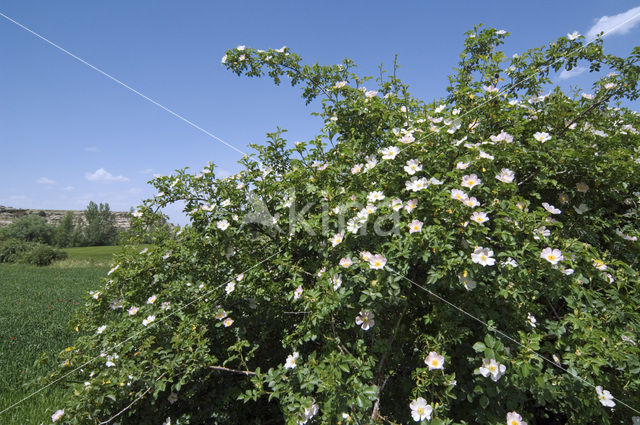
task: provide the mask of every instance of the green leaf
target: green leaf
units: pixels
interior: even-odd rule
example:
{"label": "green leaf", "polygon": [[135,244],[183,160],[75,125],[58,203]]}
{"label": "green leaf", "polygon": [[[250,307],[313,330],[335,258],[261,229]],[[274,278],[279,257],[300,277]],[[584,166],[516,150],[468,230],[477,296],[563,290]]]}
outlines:
{"label": "green leaf", "polygon": [[483,352],[486,348],[485,344],[481,342],[477,342],[471,347],[477,352]]}
{"label": "green leaf", "polygon": [[483,395],[482,395],[479,400],[479,402],[482,408],[485,409],[488,407],[489,403],[489,398]]}

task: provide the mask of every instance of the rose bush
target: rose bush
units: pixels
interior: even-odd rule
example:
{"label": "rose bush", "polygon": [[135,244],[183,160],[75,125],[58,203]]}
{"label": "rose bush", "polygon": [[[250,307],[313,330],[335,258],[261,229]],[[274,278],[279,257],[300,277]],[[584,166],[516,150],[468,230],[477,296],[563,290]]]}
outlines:
{"label": "rose bush", "polygon": [[[93,293],[73,323],[80,336],[62,355],[60,368],[49,380],[63,379],[70,392],[55,421],[73,424],[116,423],[212,424],[246,423],[329,424],[401,423],[468,424],[590,424],[629,423],[640,407],[640,299],[638,226],[640,194],[640,116],[616,102],[638,99],[639,47],[627,59],[605,54],[599,39],[589,45],[574,34],[508,59],[499,49],[507,34],[479,27],[469,32],[446,98],[429,104],[414,98],[395,74],[382,74],[373,90],[364,86],[369,79],[356,76],[351,60],[335,66],[307,65],[286,47],[261,51],[242,46],[228,51],[222,63],[238,75],[271,77],[277,85],[285,78],[300,88],[306,104],[318,100],[325,125],[314,139],[289,145],[280,129],[241,160],[245,170],[228,178],[216,179],[214,164],[195,174],[185,169],[152,181],[159,193],[140,207],[134,223],[141,232],[158,217],[158,208],[181,201],[192,222],[169,239],[160,233],[151,248],[121,254],[99,293]],[[587,62],[591,71],[611,72],[595,83],[591,94],[567,93],[551,85],[551,73]]]}

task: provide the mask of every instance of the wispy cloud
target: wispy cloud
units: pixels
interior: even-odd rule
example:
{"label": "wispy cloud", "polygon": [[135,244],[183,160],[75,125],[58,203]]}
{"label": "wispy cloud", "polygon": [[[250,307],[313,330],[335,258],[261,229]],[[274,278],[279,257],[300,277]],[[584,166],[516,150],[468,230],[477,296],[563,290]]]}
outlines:
{"label": "wispy cloud", "polygon": [[67,191],[71,191],[75,190],[75,187],[73,186],[65,186],[63,190]]}
{"label": "wispy cloud", "polygon": [[98,147],[92,146],[87,146],[89,147],[85,147],[84,150],[86,152],[96,153],[100,152],[100,149]]}
{"label": "wispy cloud", "polygon": [[119,182],[126,182],[130,180],[127,177],[123,176],[115,176],[110,173],[103,168],[101,168],[92,173],[85,173],[85,178],[89,181],[104,183]]}
{"label": "wispy cloud", "polygon": [[57,184],[55,183],[57,182],[53,180],[46,177],[41,177],[36,180],[37,185],[38,184],[53,185]]}
{"label": "wispy cloud", "polygon": [[565,70],[564,70],[560,73],[558,77],[560,80],[564,80],[575,77],[582,74],[587,71],[587,68],[585,67],[578,66],[569,71]]}
{"label": "wispy cloud", "polygon": [[11,201],[15,202],[18,201],[25,201],[29,199],[27,196],[23,195],[13,195],[8,198],[10,202]]}
{"label": "wispy cloud", "polygon": [[223,168],[219,168],[219,167],[215,169],[215,171],[216,177],[221,178],[225,178],[230,176],[234,174]]}
{"label": "wispy cloud", "polygon": [[632,30],[637,25],[640,23],[640,6],[639,6],[616,15],[610,16],[604,16],[595,19],[595,23],[588,31],[586,35],[587,40],[592,40],[601,32],[606,32],[605,37],[616,34],[625,34]]}
{"label": "wispy cloud", "polygon": [[147,168],[142,170],[141,169],[140,174],[151,174],[153,171],[153,169],[149,168]]}

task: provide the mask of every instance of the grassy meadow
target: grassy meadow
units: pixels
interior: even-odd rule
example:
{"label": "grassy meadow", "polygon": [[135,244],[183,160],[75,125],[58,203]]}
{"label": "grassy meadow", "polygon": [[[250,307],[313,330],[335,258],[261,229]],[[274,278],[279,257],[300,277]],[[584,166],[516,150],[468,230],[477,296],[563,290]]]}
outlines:
{"label": "grassy meadow", "polygon": [[111,265],[113,256],[116,252],[119,252],[122,248],[118,246],[99,246],[95,247],[78,247],[62,249],[68,254],[68,258],[53,264],[54,267],[63,267],[102,266],[107,267]]}
{"label": "grassy meadow", "polygon": [[[0,412],[37,390],[38,386],[28,386],[29,382],[40,376],[48,375],[54,366],[57,353],[70,345],[74,333],[69,324],[74,312],[87,298],[88,291],[97,289],[100,285],[100,278],[105,276],[112,261],[113,254],[122,248],[110,246],[66,249],[69,257],[46,268],[22,264],[0,264]],[[6,412],[0,414],[0,424],[10,425],[51,424],[51,416],[58,407],[62,393],[61,388],[54,385]]]}

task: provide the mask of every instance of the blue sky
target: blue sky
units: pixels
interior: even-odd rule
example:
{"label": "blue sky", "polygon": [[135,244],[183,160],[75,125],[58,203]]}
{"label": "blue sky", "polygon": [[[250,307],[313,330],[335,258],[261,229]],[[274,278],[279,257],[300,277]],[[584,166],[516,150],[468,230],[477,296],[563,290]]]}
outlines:
{"label": "blue sky", "polygon": [[[0,0],[0,12],[144,94],[244,152],[247,144],[264,142],[264,135],[279,126],[287,129],[290,142],[313,138],[321,123],[309,115],[314,106],[305,107],[298,90],[283,83],[279,88],[266,79],[240,78],[225,70],[219,62],[225,51],[240,44],[258,48],[277,48],[286,45],[309,62],[337,63],[347,56],[357,62],[360,75],[377,75],[379,63],[390,66],[396,53],[402,67],[398,75],[409,85],[414,96],[429,101],[444,96],[448,73],[456,65],[465,31],[480,23],[512,33],[504,47],[508,55],[536,47],[575,30],[583,34],[612,27],[617,22],[639,15],[605,39],[606,50],[625,57],[640,40],[640,5],[637,1],[437,2],[413,1],[393,3],[386,1],[246,1],[224,2],[198,1],[12,1]],[[27,208],[83,209],[89,201],[108,202],[113,210],[128,210],[153,193],[147,182],[154,174],[170,174],[173,170],[189,166],[195,173],[212,160],[224,176],[238,171],[240,154],[0,16],[0,205]],[[564,86],[577,85],[589,90],[589,76],[584,74],[556,80]],[[174,210],[167,211],[176,224],[185,220]]]}

